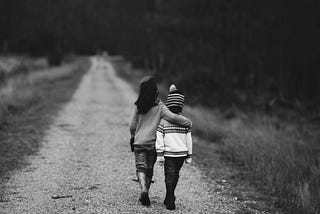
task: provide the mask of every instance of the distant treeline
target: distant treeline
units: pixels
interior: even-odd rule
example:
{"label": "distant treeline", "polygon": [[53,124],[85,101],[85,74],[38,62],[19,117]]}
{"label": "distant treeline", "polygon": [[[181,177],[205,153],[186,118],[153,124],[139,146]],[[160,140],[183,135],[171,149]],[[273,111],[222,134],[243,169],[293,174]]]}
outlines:
{"label": "distant treeline", "polygon": [[0,39],[2,52],[22,52],[41,55],[51,53],[95,53],[100,50],[106,50],[112,54],[123,54],[136,64],[155,71],[160,79],[174,80],[188,95],[193,103],[204,102],[209,105],[217,103],[254,103],[261,104],[259,97],[263,100],[278,100],[294,105],[304,102],[320,103],[320,2],[316,0],[299,1],[295,0],[265,0],[261,1],[247,0],[104,0],[0,0],[0,22],[1,30]]}

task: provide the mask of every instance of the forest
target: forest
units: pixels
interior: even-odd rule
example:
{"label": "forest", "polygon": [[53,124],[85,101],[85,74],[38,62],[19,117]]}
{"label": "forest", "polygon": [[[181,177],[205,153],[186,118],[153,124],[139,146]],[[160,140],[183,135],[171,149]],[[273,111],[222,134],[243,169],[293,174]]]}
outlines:
{"label": "forest", "polygon": [[289,0],[276,1],[232,0],[184,0],[88,0],[1,0],[0,14],[0,24],[1,28],[0,41],[2,53],[22,53],[34,55],[81,54],[92,54],[106,49],[109,53],[123,55],[137,66],[154,71],[160,80],[170,79],[178,84],[188,96],[191,103],[201,103],[211,106],[226,105],[253,106],[267,111],[276,103],[292,108],[303,108],[314,111],[320,100],[319,46],[320,30],[320,3],[316,0],[303,1]]}

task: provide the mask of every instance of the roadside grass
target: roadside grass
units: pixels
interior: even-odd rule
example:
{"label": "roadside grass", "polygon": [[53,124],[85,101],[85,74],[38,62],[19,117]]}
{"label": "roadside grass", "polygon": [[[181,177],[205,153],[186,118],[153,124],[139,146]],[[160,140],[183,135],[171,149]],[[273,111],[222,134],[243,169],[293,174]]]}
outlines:
{"label": "roadside grass", "polygon": [[14,76],[22,75],[23,74],[27,74],[30,72],[35,72],[35,71],[47,69],[49,67],[47,58],[46,57],[34,58],[27,56],[20,55],[14,56],[16,55],[12,55],[8,56],[0,56],[0,85],[2,85],[6,83],[6,81]]}
{"label": "roadside grass", "polygon": [[66,78],[70,78],[80,66],[78,62],[65,65],[62,68],[58,67],[32,72],[28,74],[22,74],[8,79],[4,85],[0,90],[0,125],[3,118],[7,115],[13,110],[14,111],[28,106],[39,99],[41,92],[37,90],[37,85],[45,83],[49,83],[60,80]]}
{"label": "roadside grass", "polygon": [[236,115],[230,119],[226,119],[223,115],[223,113],[216,110],[209,110],[197,107],[189,107],[185,109],[185,113],[193,122],[193,130],[197,133],[199,133],[211,142],[220,144],[218,151],[222,154],[223,159],[236,165],[241,169],[239,176],[271,195],[276,196],[281,200],[274,202],[281,206],[286,207],[291,207],[300,213],[315,213],[319,212],[320,190],[320,168],[319,164],[320,158],[320,133],[316,127],[305,127],[297,124],[286,122],[260,114],[252,115]]}
{"label": "roadside grass", "polygon": [[[223,112],[218,109],[207,108],[202,106],[185,106],[183,114],[190,118],[193,122],[192,130],[195,135],[199,136],[207,141],[206,145],[202,143],[198,146],[196,143],[194,147],[201,155],[195,155],[196,160],[204,164],[210,173],[210,164],[217,160],[217,156],[223,159],[226,163],[230,163],[238,169],[238,174],[231,177],[237,177],[257,187],[264,192],[273,197],[273,201],[271,206],[280,207],[290,210],[295,213],[320,213],[320,143],[320,127],[315,124],[306,123],[304,124],[282,120],[274,116],[269,116],[262,113],[258,113],[246,114],[233,107]],[[113,63],[118,71],[118,75],[130,82],[136,91],[140,80],[146,73],[133,69],[125,62],[118,61]],[[159,88],[162,99],[165,100],[167,89],[160,84]],[[120,66],[122,62],[126,66]]]}
{"label": "roadside grass", "polygon": [[31,154],[35,154],[41,145],[43,137],[47,128],[50,124],[52,120],[64,103],[68,102],[71,98],[84,73],[88,70],[90,63],[87,58],[80,58],[72,62],[59,67],[51,68],[28,73],[30,74],[16,76],[7,80],[6,85],[1,88],[0,93],[0,177],[1,182],[5,182],[9,177],[10,171],[26,165],[26,157]]}

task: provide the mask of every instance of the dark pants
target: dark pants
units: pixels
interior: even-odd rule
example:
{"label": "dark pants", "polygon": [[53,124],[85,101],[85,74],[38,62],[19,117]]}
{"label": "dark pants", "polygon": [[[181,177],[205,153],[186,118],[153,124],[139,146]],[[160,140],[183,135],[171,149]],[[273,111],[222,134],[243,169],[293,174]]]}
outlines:
{"label": "dark pants", "polygon": [[183,165],[185,158],[186,157],[165,157],[165,162],[164,166],[165,170],[165,174],[166,192],[166,199],[164,200],[170,204],[174,203],[175,198],[174,193],[176,187],[178,182],[180,169]]}

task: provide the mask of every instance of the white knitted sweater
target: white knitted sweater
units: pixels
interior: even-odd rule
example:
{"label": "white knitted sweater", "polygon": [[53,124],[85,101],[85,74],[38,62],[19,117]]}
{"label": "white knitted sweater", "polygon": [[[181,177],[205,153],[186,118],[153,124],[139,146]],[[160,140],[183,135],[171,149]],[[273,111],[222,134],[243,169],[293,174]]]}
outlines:
{"label": "white knitted sweater", "polygon": [[192,141],[191,132],[190,128],[186,128],[179,125],[174,124],[163,119],[162,119],[158,127],[157,131],[156,148],[157,154],[158,156],[175,157],[182,157],[186,156],[191,157],[192,155]]}

